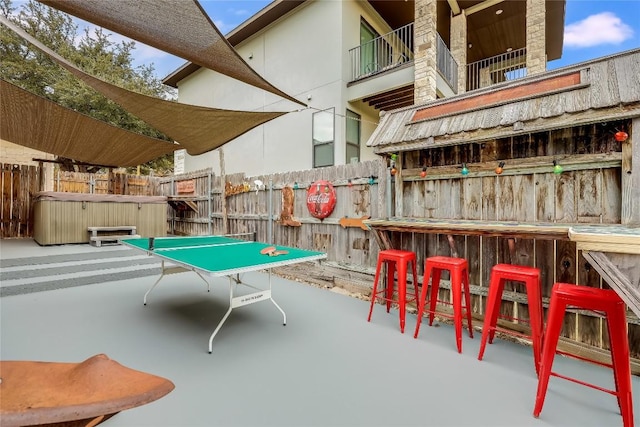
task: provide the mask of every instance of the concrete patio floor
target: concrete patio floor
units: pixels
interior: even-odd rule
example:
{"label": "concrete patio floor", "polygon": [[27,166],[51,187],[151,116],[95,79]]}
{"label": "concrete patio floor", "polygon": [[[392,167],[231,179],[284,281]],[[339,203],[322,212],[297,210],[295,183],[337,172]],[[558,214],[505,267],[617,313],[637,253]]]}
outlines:
{"label": "concrete patio floor", "polygon": [[[409,313],[405,334],[399,332],[397,310],[387,314],[381,304],[375,307],[371,323],[366,322],[369,302],[327,289],[323,289],[273,276],[273,297],[287,314],[287,326],[282,325],[282,315],[268,301],[234,310],[213,342],[213,354],[207,353],[208,338],[228,307],[228,279],[210,279],[213,288],[207,293],[205,284],[192,272],[167,276],[151,294],[147,307],[142,304],[143,295],[157,278],[151,275],[51,290],[14,294],[0,298],[0,359],[79,362],[101,352],[128,367],[168,378],[175,384],[175,390],[155,402],[117,414],[102,424],[106,427],[129,426],[595,426],[622,426],[622,419],[614,396],[552,377],[544,408],[539,420],[532,416],[537,384],[530,347],[499,339],[486,350],[484,361],[477,361],[480,333],[463,337],[463,354],[456,352],[453,328],[447,324],[430,327],[424,322],[417,340],[413,338],[416,316]],[[2,240],[0,246],[3,275],[16,273],[70,265],[74,262],[61,263],[55,256],[64,255],[71,259],[89,254],[97,261],[88,263],[98,270],[102,254],[118,250],[133,258],[140,254],[120,246],[95,248],[85,244],[41,247],[30,240]],[[611,370],[557,355],[553,370],[607,387],[614,387]],[[265,273],[251,273],[248,277],[266,284],[269,276]],[[633,377],[634,392],[640,391],[640,378]],[[634,399],[635,415],[640,416],[637,395]]]}

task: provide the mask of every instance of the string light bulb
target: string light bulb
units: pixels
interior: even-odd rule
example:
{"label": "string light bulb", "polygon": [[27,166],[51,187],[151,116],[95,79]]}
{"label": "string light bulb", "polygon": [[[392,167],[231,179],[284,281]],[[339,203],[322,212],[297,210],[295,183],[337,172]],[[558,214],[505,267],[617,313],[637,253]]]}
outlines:
{"label": "string light bulb", "polygon": [[300,187],[299,186],[297,182],[294,182],[293,189],[296,190]]}
{"label": "string light bulb", "polygon": [[619,131],[615,133],[614,138],[615,136],[616,141],[620,142],[624,142],[628,139],[628,135],[626,132],[622,131]]}
{"label": "string light bulb", "polygon": [[369,179],[368,183],[371,185],[373,185],[375,183],[375,179],[374,176],[371,176]]}
{"label": "string light bulb", "polygon": [[347,184],[350,189],[353,185],[351,178],[350,180],[349,178]]}
{"label": "string light bulb", "polygon": [[500,161],[498,165],[495,170],[495,172],[498,176],[499,175],[503,173],[503,168],[505,164],[505,162],[504,161]]}
{"label": "string light bulb", "polygon": [[463,176],[467,176],[469,173],[469,169],[467,167],[466,163],[462,163],[462,168],[461,173]]}
{"label": "string light bulb", "polygon": [[563,172],[563,168],[555,159],[553,162],[554,166],[553,169],[553,173],[557,174],[561,174]]}
{"label": "string light bulb", "polygon": [[420,176],[421,178],[425,178],[427,174],[427,168],[425,167],[423,167],[421,173],[420,171]]}

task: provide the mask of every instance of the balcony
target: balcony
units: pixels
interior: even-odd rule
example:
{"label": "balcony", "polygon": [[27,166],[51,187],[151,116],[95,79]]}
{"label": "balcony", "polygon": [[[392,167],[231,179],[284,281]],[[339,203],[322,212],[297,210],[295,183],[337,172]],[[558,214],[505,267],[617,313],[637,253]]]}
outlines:
{"label": "balcony", "polygon": [[444,42],[439,34],[437,34],[437,69],[451,89],[453,93],[457,93],[458,85],[458,65],[447,46]]}
{"label": "balcony", "polygon": [[[350,90],[348,95],[350,101],[361,100],[379,110],[404,107],[413,103],[413,87],[415,79],[412,65],[414,60],[413,43],[413,22],[398,29],[349,50],[351,73],[351,80],[347,86]],[[467,65],[466,88],[467,92],[511,80],[519,79],[527,76],[526,59],[526,47],[474,62]],[[458,94],[458,64],[444,41],[438,33],[436,49],[436,66],[438,71],[437,86],[439,97],[452,96]]]}
{"label": "balcony", "polygon": [[467,65],[467,91],[471,91],[503,82],[523,78],[527,76],[526,60],[526,48],[522,48],[492,57],[481,60]]}
{"label": "balcony", "polygon": [[[351,101],[360,100],[367,103],[377,109],[385,109],[398,108],[413,104],[413,88],[415,79],[413,67],[414,54],[413,49],[413,23],[409,24],[364,44],[349,50],[351,72],[350,81],[347,86],[349,90],[348,96]],[[437,41],[437,62],[439,91],[447,96],[457,94],[458,78],[458,65],[442,39],[438,34]]]}
{"label": "balcony", "polygon": [[413,50],[413,22],[400,28],[372,40],[364,44],[349,50],[350,61],[351,65],[351,81],[357,81],[398,67],[402,65],[413,61],[414,57]]}

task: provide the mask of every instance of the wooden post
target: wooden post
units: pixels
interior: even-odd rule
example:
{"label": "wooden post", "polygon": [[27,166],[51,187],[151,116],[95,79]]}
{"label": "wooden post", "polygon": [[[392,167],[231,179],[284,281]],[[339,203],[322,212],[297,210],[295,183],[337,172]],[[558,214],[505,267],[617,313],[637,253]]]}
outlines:
{"label": "wooden post", "polygon": [[108,170],[108,175],[107,180],[108,178],[107,194],[114,194],[114,181],[113,183],[114,178],[113,174],[113,170],[114,169],[110,168]]}
{"label": "wooden post", "polygon": [[44,191],[45,183],[45,175],[44,164],[41,160],[38,163],[38,179],[39,177],[38,184],[38,190],[36,191],[40,192]]}
{"label": "wooden post", "polygon": [[621,221],[623,225],[636,227],[640,227],[640,136],[633,144],[633,129],[636,128],[640,129],[640,118],[633,118],[631,127],[628,131],[629,136],[626,142],[622,142],[622,164],[621,177],[622,181],[621,198],[622,203],[621,210]]}
{"label": "wooden post", "polygon": [[[403,206],[403,164],[404,152],[399,152],[395,162],[395,166],[397,171],[395,175],[395,212],[394,216],[399,217],[403,217],[404,213]],[[389,171],[386,172],[389,173]]]}
{"label": "wooden post", "polygon": [[226,180],[226,176],[224,156],[224,152],[223,148],[219,148],[219,159],[220,163],[221,183],[222,205],[222,210],[223,234],[228,234],[228,219],[227,204],[225,188]]}

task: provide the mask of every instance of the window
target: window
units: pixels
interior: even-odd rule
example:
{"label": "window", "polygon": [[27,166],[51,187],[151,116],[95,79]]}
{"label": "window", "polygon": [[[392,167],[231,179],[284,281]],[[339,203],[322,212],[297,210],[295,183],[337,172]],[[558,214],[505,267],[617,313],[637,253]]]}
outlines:
{"label": "window", "polygon": [[346,163],[356,163],[360,161],[360,139],[361,129],[360,127],[361,119],[360,115],[347,109],[346,112]]}
{"label": "window", "polygon": [[319,167],[332,166],[334,163],[334,137],[335,133],[334,112],[334,107],[326,110],[320,111],[313,114],[312,123],[313,155],[313,167]]}

